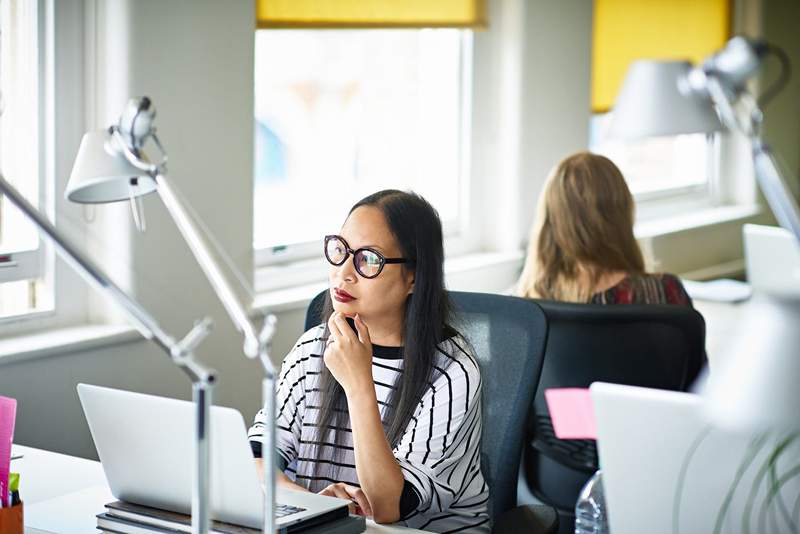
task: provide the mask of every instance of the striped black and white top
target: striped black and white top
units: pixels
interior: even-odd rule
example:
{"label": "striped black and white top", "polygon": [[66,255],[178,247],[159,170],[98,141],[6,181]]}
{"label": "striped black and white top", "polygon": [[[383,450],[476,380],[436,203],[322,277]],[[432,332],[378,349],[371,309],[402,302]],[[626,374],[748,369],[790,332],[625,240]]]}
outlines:
{"label": "striped black and white top", "polygon": [[[400,506],[401,525],[436,532],[489,532],[488,489],[480,469],[481,406],[481,379],[478,366],[463,339],[455,337],[441,343],[431,384],[421,400],[405,432],[393,452],[406,479]],[[319,439],[316,425],[320,404],[319,382],[325,344],[323,338],[324,324],[305,333],[284,360],[277,387],[276,445],[286,473],[290,478],[316,492],[337,481],[358,486],[352,437],[349,420],[339,428],[339,443],[333,443],[332,433]],[[372,371],[379,405],[384,409],[403,369],[402,349],[373,345]],[[260,456],[264,417],[260,410],[248,434],[255,454]]]}

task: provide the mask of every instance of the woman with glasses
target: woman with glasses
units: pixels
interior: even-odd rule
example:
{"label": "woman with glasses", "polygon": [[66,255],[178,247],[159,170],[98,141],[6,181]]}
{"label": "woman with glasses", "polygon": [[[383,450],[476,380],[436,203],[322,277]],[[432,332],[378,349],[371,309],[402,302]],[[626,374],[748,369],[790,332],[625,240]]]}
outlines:
{"label": "woman with glasses", "polygon": [[[324,254],[330,265],[324,323],[304,334],[283,362],[277,389],[276,453],[282,472],[277,481],[285,487],[353,500],[355,510],[381,523],[402,522],[407,526],[437,532],[489,532],[488,491],[480,469],[480,437],[481,433],[480,380],[479,368],[465,340],[450,326],[450,307],[444,285],[442,227],[437,213],[427,201],[415,194],[388,189],[366,197],[352,208],[338,235],[329,235],[324,238]],[[260,439],[263,429],[263,413],[259,413],[249,435],[256,457],[261,456]]]}

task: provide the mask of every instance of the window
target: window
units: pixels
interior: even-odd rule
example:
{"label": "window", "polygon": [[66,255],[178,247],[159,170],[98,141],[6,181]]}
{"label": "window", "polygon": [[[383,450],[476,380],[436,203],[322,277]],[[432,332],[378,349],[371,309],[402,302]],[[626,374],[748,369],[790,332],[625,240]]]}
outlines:
{"label": "window", "polygon": [[424,196],[438,209],[448,235],[456,235],[465,216],[463,207],[468,133],[468,67],[471,61],[471,31],[455,29],[396,29],[386,30],[260,30],[256,32],[255,62],[255,140],[254,243],[258,263],[272,264],[319,256],[321,237],[338,229],[351,205],[366,194],[385,188],[412,189]]}
{"label": "window", "polygon": [[[0,0],[0,97],[2,101],[2,114],[0,118],[0,168],[6,178],[34,205],[43,207],[46,190],[42,165],[43,146],[41,142],[43,98],[41,87],[42,68],[39,23],[39,2],[23,0]],[[46,272],[45,250],[36,229],[24,216],[4,198],[0,200],[0,319],[51,309],[53,304],[51,277]]]}
{"label": "window", "polygon": [[[592,117],[590,127],[589,150],[608,156],[620,167],[638,203],[673,199],[682,201],[685,211],[701,205],[712,205],[718,202],[717,170],[719,159],[718,138],[702,134],[668,137],[629,142],[608,139],[606,132],[610,124],[611,108],[632,62],[642,58],[700,61],[723,46],[731,35],[732,3],[728,0],[694,0],[690,2],[632,2],[625,0],[596,0],[594,4],[592,40]],[[653,205],[663,202],[648,202]]]}
{"label": "window", "polygon": [[591,119],[589,147],[591,151],[608,157],[620,168],[628,183],[629,188],[637,201],[641,201],[690,194],[696,197],[699,194],[711,194],[714,188],[717,151],[715,147],[715,136],[703,134],[684,135],[647,139],[633,142],[614,139],[609,139],[607,133],[612,113],[594,114]]}

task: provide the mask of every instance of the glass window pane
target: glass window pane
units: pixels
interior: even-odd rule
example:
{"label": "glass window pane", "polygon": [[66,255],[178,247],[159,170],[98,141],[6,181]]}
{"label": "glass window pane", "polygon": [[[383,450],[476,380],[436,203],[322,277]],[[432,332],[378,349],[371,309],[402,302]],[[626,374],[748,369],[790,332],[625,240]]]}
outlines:
{"label": "glass window pane", "polygon": [[[4,176],[34,205],[38,205],[40,188],[39,149],[39,94],[38,47],[37,2],[18,0],[3,0],[0,4],[0,95],[2,107],[0,118],[0,167]],[[34,226],[4,198],[0,203],[0,253],[34,250],[38,247],[38,235]]]}
{"label": "glass window pane", "polygon": [[607,133],[612,113],[593,115],[590,126],[590,150],[608,157],[619,167],[626,179],[633,196],[661,192],[695,186],[706,186],[709,180],[708,171],[713,152],[705,134],[694,134],[655,138],[636,141],[623,141],[609,138]]}
{"label": "glass window pane", "polygon": [[350,206],[361,197],[384,188],[413,189],[431,201],[445,221],[455,221],[459,216],[461,143],[462,69],[463,30],[264,30],[256,32],[255,112],[256,128],[254,245],[257,249],[317,240],[338,230]]}
{"label": "glass window pane", "polygon": [[0,283],[0,319],[51,309],[53,305],[53,294],[51,286],[43,278],[34,280],[22,280],[11,282]]}

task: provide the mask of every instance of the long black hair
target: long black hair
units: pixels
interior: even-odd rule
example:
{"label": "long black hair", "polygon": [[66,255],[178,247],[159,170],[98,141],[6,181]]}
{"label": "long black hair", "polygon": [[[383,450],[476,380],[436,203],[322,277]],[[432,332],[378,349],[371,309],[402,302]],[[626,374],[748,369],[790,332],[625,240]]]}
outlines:
{"label": "long black hair", "polygon": [[[414,291],[406,300],[403,336],[403,370],[381,415],[388,442],[392,448],[397,446],[421,399],[431,382],[437,359],[437,347],[443,340],[457,335],[455,329],[450,325],[451,307],[445,288],[443,267],[444,257],[442,227],[438,213],[424,198],[415,193],[396,190],[383,190],[366,197],[351,207],[350,214],[361,206],[375,207],[382,212],[389,228],[398,243],[402,257],[409,259],[403,267],[414,272]],[[348,415],[346,398],[343,389],[324,365],[320,377],[321,404],[317,430],[318,440],[322,444],[326,435],[333,431],[334,443],[340,444],[340,424]],[[326,296],[322,314],[326,324],[333,311],[329,292]],[[322,460],[322,446],[318,444],[315,457]],[[329,334],[326,326],[324,338]]]}

